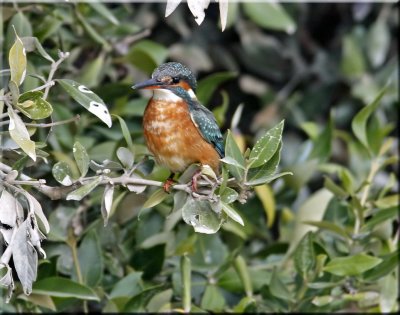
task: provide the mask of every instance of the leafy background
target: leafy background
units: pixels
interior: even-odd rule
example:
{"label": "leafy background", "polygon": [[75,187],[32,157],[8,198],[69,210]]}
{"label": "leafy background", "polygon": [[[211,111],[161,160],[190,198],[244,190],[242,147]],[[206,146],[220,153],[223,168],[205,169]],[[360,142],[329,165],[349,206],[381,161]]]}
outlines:
{"label": "leafy background", "polygon": [[[165,4],[115,4],[85,3],[31,4],[2,4],[2,69],[8,68],[8,53],[15,40],[13,26],[20,37],[34,36],[55,60],[58,50],[71,53],[57,69],[55,78],[76,80],[91,89],[105,101],[111,113],[124,119],[132,136],[135,155],[140,156],[146,153],[142,135],[141,118],[149,95],[135,93],[130,86],[148,77],[156,66],[168,60],[183,62],[197,73],[199,80],[198,98],[213,111],[224,132],[229,128],[240,148],[252,147],[257,139],[285,118],[280,170],[294,173],[269,184],[257,186],[246,204],[234,204],[246,225],[227,221],[218,233],[211,235],[198,234],[171,211],[173,204],[172,196],[153,207],[143,207],[152,190],[143,194],[127,193],[121,188],[114,192],[114,205],[106,227],[100,214],[103,190],[96,189],[82,201],[51,200],[33,191],[49,220],[51,229],[42,245],[48,258],[39,260],[37,280],[29,297],[18,282],[9,304],[0,302],[4,311],[157,311],[182,310],[283,312],[366,311],[398,311],[398,200],[397,167],[398,63],[398,6],[391,4],[366,3],[348,4],[306,4],[230,3],[226,31],[220,32],[218,5],[211,4],[201,25],[197,25],[186,4],[181,4],[168,18],[164,18]],[[46,179],[48,184],[57,184],[52,174],[52,166],[61,160],[69,165],[75,178],[80,172],[73,160],[73,144],[79,140],[93,161],[115,160],[117,148],[128,145],[116,119],[110,129],[66,94],[60,85],[54,85],[49,95],[53,121],[67,120],[79,114],[79,122],[54,126],[52,130],[37,128],[34,141],[46,142],[47,163],[34,164],[25,161],[20,166],[29,177]],[[42,84],[40,78],[48,76],[51,64],[36,51],[28,53],[27,76],[20,89],[28,92]],[[7,148],[7,141],[3,140],[2,162],[11,165],[22,156]],[[156,166],[149,179],[164,180],[169,172]],[[7,87],[9,77],[2,72],[2,87]],[[2,135],[8,131],[3,123]]]}

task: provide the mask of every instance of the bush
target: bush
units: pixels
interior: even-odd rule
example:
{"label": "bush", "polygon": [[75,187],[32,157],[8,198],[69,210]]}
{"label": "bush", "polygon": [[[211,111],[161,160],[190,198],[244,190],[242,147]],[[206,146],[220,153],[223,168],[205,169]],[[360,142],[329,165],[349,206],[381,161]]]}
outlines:
{"label": "bush", "polygon": [[[198,27],[184,4],[177,8],[167,7],[168,18],[164,18],[164,4],[133,4],[67,3],[55,4],[9,4],[2,7],[6,30],[3,44],[0,99],[2,154],[0,165],[0,229],[4,250],[0,260],[0,281],[5,303],[1,307],[6,311],[101,311],[106,312],[171,311],[297,312],[366,311],[387,312],[398,310],[398,228],[397,141],[395,135],[398,94],[398,64],[395,31],[398,27],[397,8],[390,4],[302,4],[230,3],[224,33],[217,27],[217,6],[209,5],[203,23],[201,10],[196,12]],[[225,135],[225,152],[222,175],[218,178],[209,167],[202,167],[199,192],[191,191],[191,178],[199,166],[193,165],[184,172],[169,195],[160,188],[169,174],[167,170],[154,164],[143,142],[141,118],[149,96],[134,93],[129,86],[148,77],[156,66],[168,60],[184,62],[198,74],[199,82],[196,94],[201,102],[212,109]],[[224,28],[224,7],[221,3],[221,20]]]}

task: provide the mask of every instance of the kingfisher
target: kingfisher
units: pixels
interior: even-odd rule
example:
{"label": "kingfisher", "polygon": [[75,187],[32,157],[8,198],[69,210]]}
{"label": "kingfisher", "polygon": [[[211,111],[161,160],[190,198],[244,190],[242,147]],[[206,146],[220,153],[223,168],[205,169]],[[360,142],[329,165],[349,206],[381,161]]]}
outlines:
{"label": "kingfisher", "polygon": [[[190,164],[197,163],[210,166],[217,175],[220,171],[220,159],[224,157],[223,137],[212,112],[202,105],[198,100],[195,93],[197,85],[196,79],[189,67],[177,62],[169,62],[161,65],[154,70],[150,79],[132,86],[133,89],[149,89],[154,92],[146,107],[143,118],[144,137],[149,151],[154,155],[156,162],[170,170],[171,174],[163,186],[164,190],[168,192],[174,182],[173,178],[175,174],[183,172]],[[200,174],[198,170],[192,178],[192,189],[197,190],[196,180]]]}

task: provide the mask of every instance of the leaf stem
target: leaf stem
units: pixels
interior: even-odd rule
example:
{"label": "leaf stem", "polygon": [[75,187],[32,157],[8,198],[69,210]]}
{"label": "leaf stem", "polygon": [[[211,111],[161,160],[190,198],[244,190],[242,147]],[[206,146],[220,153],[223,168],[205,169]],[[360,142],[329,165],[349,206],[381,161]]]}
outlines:
{"label": "leaf stem", "polygon": [[363,189],[362,195],[360,201],[362,207],[364,207],[368,198],[369,193],[372,181],[376,174],[379,169],[379,163],[375,160],[373,160],[371,164],[371,167],[368,176],[366,180],[366,183]]}

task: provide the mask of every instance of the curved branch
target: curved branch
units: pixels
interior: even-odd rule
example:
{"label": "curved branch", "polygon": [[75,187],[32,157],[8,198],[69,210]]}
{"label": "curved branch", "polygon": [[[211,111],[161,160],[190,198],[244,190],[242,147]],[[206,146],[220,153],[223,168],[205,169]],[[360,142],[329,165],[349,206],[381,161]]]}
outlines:
{"label": "curved branch", "polygon": [[[75,182],[72,186],[51,186],[44,184],[46,182],[42,180],[36,180],[24,174],[20,174],[20,180],[2,178],[2,181],[5,181],[9,184],[14,185],[29,185],[35,188],[35,189],[48,197],[53,200],[57,200],[65,198],[69,193],[85,184],[89,179],[83,179],[79,182]],[[111,178],[106,178],[101,181],[99,185],[105,185],[110,183],[114,184],[127,185],[135,185],[150,186],[163,187],[164,182],[145,179],[128,177],[130,176],[125,174],[119,177]],[[188,184],[177,184],[170,187],[175,190],[184,191],[188,193],[192,193],[192,191]],[[11,167],[5,164],[0,162],[0,170],[8,174],[12,169]]]}

